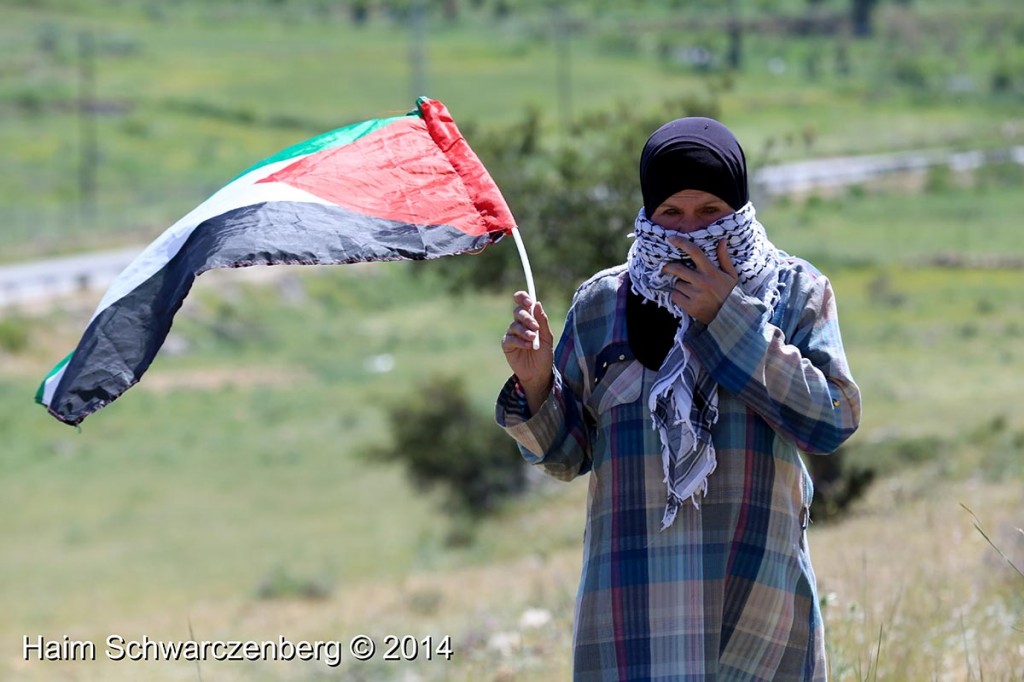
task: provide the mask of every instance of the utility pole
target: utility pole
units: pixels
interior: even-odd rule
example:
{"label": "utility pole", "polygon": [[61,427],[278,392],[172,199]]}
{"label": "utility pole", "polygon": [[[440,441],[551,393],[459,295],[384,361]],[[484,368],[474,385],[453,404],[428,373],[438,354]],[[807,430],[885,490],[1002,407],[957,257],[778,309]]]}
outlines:
{"label": "utility pole", "polygon": [[79,134],[78,207],[80,225],[88,229],[95,227],[97,208],[97,185],[96,180],[98,161],[97,106],[96,97],[95,60],[95,41],[92,31],[84,30],[78,34],[79,61],[77,113]]}
{"label": "utility pole", "polygon": [[851,21],[853,28],[853,33],[855,37],[860,38],[870,37],[873,33],[872,15],[876,4],[876,0],[852,0],[851,7]]}
{"label": "utility pole", "polygon": [[729,44],[727,61],[729,68],[735,71],[741,70],[742,66],[742,39],[743,27],[738,0],[730,0],[728,10],[729,14],[728,27]]}
{"label": "utility pole", "polygon": [[412,0],[409,10],[410,14],[410,25],[411,37],[409,53],[410,71],[411,76],[410,85],[412,92],[411,99],[415,101],[418,97],[427,95],[426,70],[426,21],[425,0]]}
{"label": "utility pole", "polygon": [[558,107],[563,139],[567,139],[571,134],[573,122],[570,41],[571,27],[561,2],[556,2],[552,7],[556,49],[556,85],[558,92]]}

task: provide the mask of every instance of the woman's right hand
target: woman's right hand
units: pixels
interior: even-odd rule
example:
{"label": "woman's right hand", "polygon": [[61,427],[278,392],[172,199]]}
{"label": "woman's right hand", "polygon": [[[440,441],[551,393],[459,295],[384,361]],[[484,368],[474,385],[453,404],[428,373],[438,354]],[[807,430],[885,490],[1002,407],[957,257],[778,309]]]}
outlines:
{"label": "woman's right hand", "polygon": [[[553,352],[554,342],[547,316],[540,301],[535,304],[526,292],[520,291],[514,294],[515,307],[513,314],[513,321],[502,338],[501,346],[509,366],[525,392],[532,412],[536,411],[546,398],[553,379]],[[539,348],[535,351],[532,344],[539,335]]]}

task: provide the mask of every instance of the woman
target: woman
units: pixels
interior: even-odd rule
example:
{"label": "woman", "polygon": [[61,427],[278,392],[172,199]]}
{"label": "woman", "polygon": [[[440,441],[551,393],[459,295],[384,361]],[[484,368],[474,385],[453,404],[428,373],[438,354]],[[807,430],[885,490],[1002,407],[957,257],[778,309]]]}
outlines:
{"label": "woman", "polygon": [[650,136],[640,158],[640,179],[643,198],[626,264],[596,274],[577,290],[556,349],[544,307],[520,291],[502,347],[513,374],[498,397],[497,418],[530,462],[563,481],[590,472],[584,555],[574,623],[574,679],[579,680],[824,680],[826,673],[822,622],[805,534],[812,495],[811,480],[798,453],[830,454],[857,429],[861,398],[846,364],[830,282],[809,264],[773,248],[750,205],[744,152],[730,130],[710,118],[684,118],[667,123]]}

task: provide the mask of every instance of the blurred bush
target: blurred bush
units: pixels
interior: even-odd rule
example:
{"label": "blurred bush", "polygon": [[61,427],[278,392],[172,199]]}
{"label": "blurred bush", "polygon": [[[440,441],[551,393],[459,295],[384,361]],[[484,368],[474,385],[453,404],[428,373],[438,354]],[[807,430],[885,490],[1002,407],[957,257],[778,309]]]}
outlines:
{"label": "blurred bush", "polygon": [[[624,261],[630,244],[627,239],[642,201],[638,178],[639,155],[648,136],[666,121],[683,116],[719,116],[717,93],[674,98],[656,107],[641,110],[624,103],[613,109],[580,118],[558,144],[543,146],[541,131],[545,124],[538,110],[527,110],[518,123],[501,129],[476,130],[466,125],[465,134],[499,186],[521,228],[539,290],[567,298],[577,285],[594,273]],[[455,292],[468,288],[497,290],[522,285],[522,270],[514,247],[490,250],[486,259],[461,259],[451,268],[450,287]]]}
{"label": "blurred bush", "polygon": [[806,456],[805,461],[812,478],[814,490],[811,508],[811,517],[815,522],[836,520],[848,512],[851,505],[865,493],[875,478],[875,471],[871,468],[858,465],[852,465],[847,461],[845,447],[828,456]]}
{"label": "blurred bush", "polygon": [[30,324],[28,320],[19,315],[13,315],[0,319],[0,350],[15,354],[22,352],[28,347],[30,335]]}
{"label": "blurred bush", "polygon": [[329,598],[334,589],[334,581],[326,575],[299,575],[294,570],[280,564],[270,570],[261,580],[254,591],[255,597],[262,600],[279,599],[300,599],[318,601]]}
{"label": "blurred bush", "polygon": [[494,510],[502,500],[522,492],[526,486],[526,466],[514,442],[495,424],[491,415],[476,411],[467,395],[462,379],[458,377],[437,376],[420,386],[406,398],[388,409],[392,444],[369,453],[375,460],[392,461],[402,464],[414,485],[424,490],[439,486],[443,489],[449,510],[462,519],[470,519]]}
{"label": "blurred bush", "polygon": [[975,171],[976,186],[981,189],[1011,187],[1020,187],[1024,182],[1024,167],[1019,163],[1008,161],[985,164]]}

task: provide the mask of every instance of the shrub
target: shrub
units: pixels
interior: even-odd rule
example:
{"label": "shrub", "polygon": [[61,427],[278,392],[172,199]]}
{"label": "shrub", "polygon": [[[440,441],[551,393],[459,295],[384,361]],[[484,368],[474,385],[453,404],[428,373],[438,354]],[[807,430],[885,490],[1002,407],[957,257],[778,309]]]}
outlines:
{"label": "shrub", "polygon": [[990,87],[992,91],[997,94],[1004,94],[1013,91],[1016,71],[1006,60],[1000,60],[993,68],[990,78]]}
{"label": "shrub", "polygon": [[845,448],[841,448],[837,452],[826,456],[806,456],[805,462],[811,475],[814,488],[810,517],[816,521],[831,521],[842,517],[849,509],[852,503],[864,495],[875,477],[875,471],[870,468],[847,465]]}
{"label": "shrub", "polygon": [[949,165],[939,164],[929,168],[925,185],[925,189],[928,193],[937,194],[944,194],[952,189],[954,179],[952,170]]}
{"label": "shrub", "polygon": [[18,316],[0,319],[0,349],[14,354],[22,352],[28,347],[29,341],[29,324],[25,319]]}
{"label": "shrub", "polygon": [[975,171],[975,177],[976,187],[982,190],[990,188],[1019,187],[1024,181],[1024,167],[1013,161],[999,161],[985,164]]}
{"label": "shrub", "polygon": [[891,76],[898,85],[910,88],[924,90],[929,86],[929,75],[928,68],[923,59],[911,54],[902,54],[895,58],[890,64]]}
{"label": "shrub", "polygon": [[255,596],[260,600],[283,599],[302,599],[314,601],[319,601],[329,598],[334,588],[333,580],[326,575],[306,576],[301,576],[284,566],[276,566],[264,576],[255,589]]}
{"label": "shrub", "polygon": [[513,441],[495,424],[490,416],[478,413],[470,403],[461,379],[456,377],[435,377],[417,389],[411,396],[389,409],[389,420],[393,439],[391,446],[371,453],[380,459],[402,463],[413,484],[422,489],[442,486],[451,512],[471,516],[493,511],[501,500],[524,491],[526,481],[526,465]]}
{"label": "shrub", "polygon": [[[574,125],[571,139],[554,146],[541,145],[543,122],[537,110],[528,110],[519,123],[497,131],[483,131],[465,125],[465,134],[496,181],[522,229],[539,292],[555,291],[566,298],[582,280],[601,270],[624,261],[630,243],[627,238],[642,200],[638,176],[639,155],[646,139],[658,126],[674,118],[692,115],[718,117],[717,97],[711,92],[704,97],[686,96],[643,111],[625,103],[614,109],[579,118]],[[510,246],[489,250],[483,258],[464,258],[449,266],[451,288],[456,291],[468,288],[506,289],[510,286],[521,286],[523,277],[516,249]]]}

